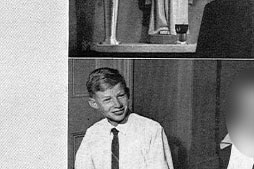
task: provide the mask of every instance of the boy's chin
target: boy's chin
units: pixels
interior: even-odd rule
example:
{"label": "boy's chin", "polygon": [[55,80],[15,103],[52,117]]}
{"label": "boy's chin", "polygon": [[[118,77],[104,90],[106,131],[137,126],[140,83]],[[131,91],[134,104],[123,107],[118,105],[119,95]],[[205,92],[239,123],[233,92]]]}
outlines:
{"label": "boy's chin", "polygon": [[127,114],[125,112],[124,114],[120,116],[115,116],[108,119],[113,122],[118,124],[125,123],[126,122],[126,118]]}
{"label": "boy's chin", "polygon": [[125,118],[126,114],[121,114],[123,115],[113,117],[112,119],[111,117],[111,120],[117,122],[117,123],[121,123]]}

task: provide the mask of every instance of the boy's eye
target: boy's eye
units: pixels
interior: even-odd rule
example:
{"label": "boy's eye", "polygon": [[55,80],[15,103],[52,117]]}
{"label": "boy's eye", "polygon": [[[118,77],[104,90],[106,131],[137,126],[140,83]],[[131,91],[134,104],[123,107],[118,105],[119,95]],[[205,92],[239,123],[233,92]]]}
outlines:
{"label": "boy's eye", "polygon": [[102,101],[106,102],[112,100],[110,99],[112,98],[107,98]]}
{"label": "boy's eye", "polygon": [[125,95],[126,94],[122,94],[118,95],[118,97],[124,97]]}

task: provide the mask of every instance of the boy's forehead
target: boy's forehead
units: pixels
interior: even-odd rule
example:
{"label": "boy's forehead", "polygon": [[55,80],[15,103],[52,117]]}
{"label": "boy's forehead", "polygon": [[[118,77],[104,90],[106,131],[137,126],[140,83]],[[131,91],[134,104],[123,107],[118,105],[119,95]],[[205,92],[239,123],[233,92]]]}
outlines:
{"label": "boy's forehead", "polygon": [[99,91],[95,92],[95,95],[100,97],[101,96],[105,96],[117,93],[124,91],[124,89],[123,85],[120,83],[116,84],[115,86],[109,87],[105,90],[103,91]]}

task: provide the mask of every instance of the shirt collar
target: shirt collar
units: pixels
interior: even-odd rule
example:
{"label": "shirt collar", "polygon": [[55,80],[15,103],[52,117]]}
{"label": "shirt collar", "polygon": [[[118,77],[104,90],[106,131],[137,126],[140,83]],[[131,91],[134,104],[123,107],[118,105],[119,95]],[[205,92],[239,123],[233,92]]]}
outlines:
{"label": "shirt collar", "polygon": [[127,121],[125,124],[118,124],[116,127],[110,124],[107,119],[105,119],[106,121],[106,128],[109,133],[110,135],[111,133],[112,128],[116,128],[119,132],[121,134],[127,135],[125,134],[127,134],[127,130],[130,124],[132,113],[130,113]]}
{"label": "shirt collar", "polygon": [[238,159],[247,160],[252,162],[253,164],[254,162],[254,158],[247,156],[239,151],[233,144],[232,146],[232,153],[230,154],[234,154],[235,158]]}
{"label": "shirt collar", "polygon": [[220,145],[220,149],[225,149],[227,147],[232,145],[233,143],[228,133],[221,142]]}
{"label": "shirt collar", "polygon": [[[119,132],[120,133],[126,135],[127,129],[129,125],[129,121],[128,121],[124,124],[119,124],[115,127]],[[128,120],[129,120],[129,119],[128,118]]]}
{"label": "shirt collar", "polygon": [[[232,146],[232,150],[234,150],[238,155],[241,154],[241,156],[245,156],[247,158],[248,158],[250,157],[247,157],[239,151],[234,145],[228,133],[221,142],[220,145],[220,149],[224,149],[230,146]],[[253,161],[254,163],[254,159],[252,158],[249,159],[252,159]]]}

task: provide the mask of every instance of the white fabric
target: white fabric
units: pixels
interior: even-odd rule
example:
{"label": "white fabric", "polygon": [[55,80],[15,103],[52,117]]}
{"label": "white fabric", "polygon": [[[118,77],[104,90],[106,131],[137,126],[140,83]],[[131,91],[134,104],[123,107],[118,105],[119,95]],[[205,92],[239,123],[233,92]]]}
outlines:
{"label": "white fabric", "polygon": [[[173,169],[173,166],[171,154],[167,139],[163,129],[160,124],[152,120],[133,113],[129,117],[127,123],[119,125],[116,127],[119,132],[118,136],[119,138],[119,159],[120,157],[119,166],[120,169]],[[75,165],[75,169],[111,169],[111,145],[113,134],[110,132],[113,127],[105,118],[92,126],[88,129],[77,153],[76,158]]]}
{"label": "white fabric", "polygon": [[229,135],[228,133],[221,142],[220,144],[220,148],[223,149],[233,144]]}
{"label": "white fabric", "polygon": [[153,35],[158,33],[161,31],[169,31],[169,23],[168,25],[169,17],[169,1],[171,0],[154,0],[150,1],[152,2],[150,18],[149,31],[149,35]]}
{"label": "white fabric", "polygon": [[233,144],[232,147],[231,154],[229,162],[228,169],[252,169],[252,168],[254,164],[254,159],[246,156],[239,151],[237,149]]}
{"label": "white fabric", "polygon": [[228,166],[227,169],[252,169],[252,168],[254,164],[254,158],[249,157],[241,153],[235,146],[231,140],[229,135],[227,135],[223,140],[220,145],[220,148],[223,149],[227,147],[228,146],[232,145],[231,153]]}

